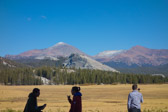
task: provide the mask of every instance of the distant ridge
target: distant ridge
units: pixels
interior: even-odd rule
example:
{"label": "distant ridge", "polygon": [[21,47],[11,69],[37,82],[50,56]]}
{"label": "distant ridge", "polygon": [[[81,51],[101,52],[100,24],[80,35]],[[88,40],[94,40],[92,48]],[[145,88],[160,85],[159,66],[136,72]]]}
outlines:
{"label": "distant ridge", "polygon": [[1,57],[0,58],[0,69],[3,68],[9,68],[22,67],[27,67],[25,65],[18,63],[14,61],[12,61],[8,59]]}
{"label": "distant ridge", "polygon": [[164,49],[152,49],[146,48],[142,46],[136,45],[138,46],[135,46],[128,50],[123,50],[125,51],[120,50],[116,53],[114,54],[116,55],[105,55],[102,57],[98,55],[94,56],[95,59],[101,62],[105,63],[110,62],[123,63],[129,65],[133,65],[135,64],[139,66],[144,65],[148,65],[157,66],[161,65],[168,64],[168,50]]}

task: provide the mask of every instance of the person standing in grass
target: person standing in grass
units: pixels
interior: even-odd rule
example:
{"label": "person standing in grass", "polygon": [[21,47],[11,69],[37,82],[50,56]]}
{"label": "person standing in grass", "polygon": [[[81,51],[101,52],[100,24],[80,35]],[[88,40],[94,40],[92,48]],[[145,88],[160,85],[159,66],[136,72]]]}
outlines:
{"label": "person standing in grass", "polygon": [[72,86],[71,92],[73,96],[73,97],[72,101],[70,96],[67,96],[68,100],[71,105],[70,111],[68,112],[82,112],[82,97],[81,99],[82,94],[80,92],[80,87],[78,87],[74,86],[73,88]]}
{"label": "person standing in grass", "polygon": [[128,95],[128,101],[127,106],[128,108],[128,112],[141,112],[141,103],[143,103],[143,97],[141,93],[139,91],[138,93],[137,87],[138,89],[137,84],[134,84],[132,87],[133,91]]}
{"label": "person standing in grass", "polygon": [[25,107],[24,112],[41,112],[46,106],[46,104],[45,104],[42,106],[37,106],[37,97],[41,96],[40,95],[40,89],[36,88],[34,88],[32,93],[29,94],[29,100],[28,98],[27,103]]}

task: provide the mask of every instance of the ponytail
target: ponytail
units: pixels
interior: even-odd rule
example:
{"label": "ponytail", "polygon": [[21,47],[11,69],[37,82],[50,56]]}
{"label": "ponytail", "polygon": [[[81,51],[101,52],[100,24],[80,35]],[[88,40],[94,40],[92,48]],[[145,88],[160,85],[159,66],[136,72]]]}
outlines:
{"label": "ponytail", "polygon": [[79,88],[78,86],[78,93],[81,89],[80,86]]}
{"label": "ponytail", "polygon": [[71,88],[73,89],[71,90],[78,92],[82,89],[81,88],[76,86],[75,86]]}

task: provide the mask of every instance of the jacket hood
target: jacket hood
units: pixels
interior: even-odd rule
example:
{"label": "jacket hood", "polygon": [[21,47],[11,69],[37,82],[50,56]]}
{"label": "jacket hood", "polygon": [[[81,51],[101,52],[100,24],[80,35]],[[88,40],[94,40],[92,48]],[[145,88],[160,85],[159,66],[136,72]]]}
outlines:
{"label": "jacket hood", "polygon": [[32,92],[31,94],[30,92],[29,97],[35,97]]}
{"label": "jacket hood", "polygon": [[83,95],[79,92],[77,92],[73,95],[76,96],[81,96]]}

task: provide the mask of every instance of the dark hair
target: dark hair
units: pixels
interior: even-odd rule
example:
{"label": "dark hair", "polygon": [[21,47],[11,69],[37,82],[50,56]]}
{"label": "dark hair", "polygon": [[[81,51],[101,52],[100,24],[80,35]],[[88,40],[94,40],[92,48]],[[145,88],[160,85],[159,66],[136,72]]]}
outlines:
{"label": "dark hair", "polygon": [[133,84],[132,89],[135,90],[136,90],[138,86],[136,85],[138,84]]}
{"label": "dark hair", "polygon": [[80,87],[74,86],[73,88],[72,86],[72,91],[80,92],[79,91],[81,90]]}
{"label": "dark hair", "polygon": [[33,89],[33,93],[38,93],[40,90],[41,89],[35,88]]}

